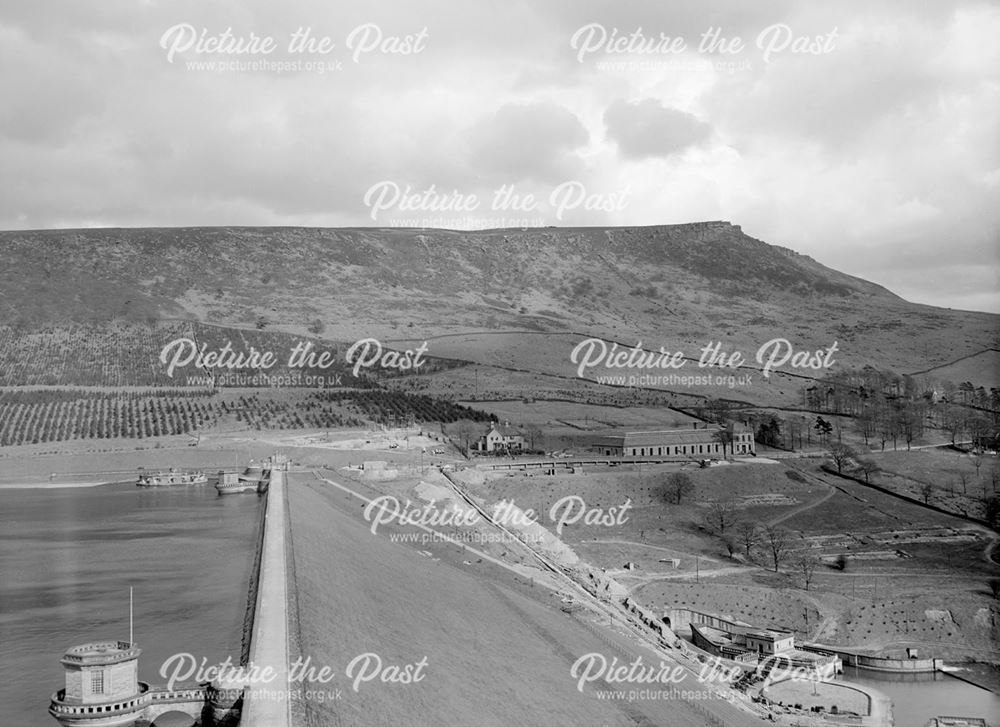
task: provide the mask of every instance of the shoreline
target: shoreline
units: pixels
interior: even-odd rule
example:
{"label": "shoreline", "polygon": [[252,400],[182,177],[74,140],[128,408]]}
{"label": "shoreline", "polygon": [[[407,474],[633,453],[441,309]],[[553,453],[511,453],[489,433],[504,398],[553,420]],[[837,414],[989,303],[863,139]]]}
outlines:
{"label": "shoreline", "polygon": [[125,481],[101,481],[99,482],[69,482],[63,483],[55,482],[33,483],[0,483],[0,490],[48,489],[85,488],[96,487],[123,483]]}

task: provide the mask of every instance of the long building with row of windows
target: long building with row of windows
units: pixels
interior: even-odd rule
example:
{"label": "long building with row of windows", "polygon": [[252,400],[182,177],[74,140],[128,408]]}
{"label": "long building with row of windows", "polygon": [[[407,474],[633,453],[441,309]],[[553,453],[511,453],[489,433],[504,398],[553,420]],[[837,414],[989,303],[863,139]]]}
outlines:
{"label": "long building with row of windows", "polygon": [[627,432],[623,434],[602,437],[592,442],[592,451],[604,456],[631,457],[656,457],[701,458],[724,457],[728,455],[756,455],[752,430],[744,426],[735,424],[731,433],[731,441],[727,446],[723,443],[729,438],[722,434],[724,428],[714,425],[700,426],[696,423],[692,428],[641,432]]}

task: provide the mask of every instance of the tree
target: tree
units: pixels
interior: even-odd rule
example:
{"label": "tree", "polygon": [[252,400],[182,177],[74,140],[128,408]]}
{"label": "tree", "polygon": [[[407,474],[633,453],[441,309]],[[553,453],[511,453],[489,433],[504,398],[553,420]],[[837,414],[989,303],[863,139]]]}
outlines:
{"label": "tree", "polygon": [[875,435],[876,431],[875,419],[870,409],[866,407],[857,416],[853,422],[858,433],[862,435],[865,445],[868,445],[871,437]]}
{"label": "tree", "polygon": [[773,447],[780,446],[781,438],[781,424],[777,418],[772,416],[769,420],[760,424],[757,431],[757,438],[762,444]]}
{"label": "tree", "polygon": [[727,419],[730,407],[729,403],[720,399],[708,399],[705,405],[705,409],[709,418],[718,423],[724,423]]}
{"label": "tree", "polygon": [[963,495],[967,495],[967,487],[970,473],[962,469],[958,471],[958,479],[962,486]]}
{"label": "tree", "polygon": [[866,483],[870,483],[870,477],[875,474],[881,471],[879,465],[873,460],[860,458],[857,460],[859,469],[861,470],[865,477]]}
{"label": "tree", "polygon": [[718,501],[711,504],[705,516],[705,524],[709,532],[721,536],[725,536],[727,528],[731,529],[735,519],[736,506],[734,502],[730,500]]}
{"label": "tree", "polygon": [[752,551],[760,542],[760,528],[758,523],[743,520],[736,523],[735,529],[740,542],[743,546],[745,551],[746,557],[750,560]]}
{"label": "tree", "polygon": [[726,426],[714,431],[712,437],[712,438],[721,444],[723,457],[725,458],[727,446],[728,446],[732,452],[733,432],[731,426]]}
{"label": "tree", "polygon": [[675,472],[668,477],[665,483],[664,493],[666,498],[676,504],[681,504],[683,499],[687,497],[694,489],[693,483],[689,475],[683,472]]}
{"label": "tree", "polygon": [[817,431],[821,441],[826,441],[833,430],[833,427],[831,423],[825,420],[821,416],[817,416],[817,418],[813,428]]}
{"label": "tree", "polygon": [[528,440],[529,448],[534,449],[536,448],[536,442],[538,442],[542,439],[543,433],[539,426],[534,424],[530,424],[525,427],[524,432],[525,436]]}
{"label": "tree", "polygon": [[840,553],[837,557],[835,563],[838,570],[845,571],[848,564],[848,558],[844,553]]}
{"label": "tree", "polygon": [[467,454],[471,446],[471,442],[477,435],[481,426],[470,420],[460,420],[449,428],[454,432],[461,442],[463,447],[463,451]]}
{"label": "tree", "polygon": [[991,423],[989,419],[979,413],[968,418],[967,425],[967,429],[972,442],[973,448],[976,452],[982,452],[984,448],[984,444],[988,441],[991,430]]}
{"label": "tree", "polygon": [[837,443],[830,446],[830,455],[837,469],[838,474],[842,473],[843,468],[850,460],[856,456],[854,451],[846,445]]}
{"label": "tree", "polygon": [[790,533],[779,526],[769,525],[764,527],[764,535],[767,546],[771,552],[774,569],[775,572],[778,572],[780,564],[787,552],[789,545]]}
{"label": "tree", "polygon": [[802,576],[805,590],[809,591],[810,583],[812,582],[816,569],[820,562],[818,557],[811,553],[808,553],[796,559],[795,564]]}
{"label": "tree", "polygon": [[727,550],[729,557],[732,557],[738,545],[735,539],[730,535],[726,535],[721,538]]}
{"label": "tree", "polygon": [[912,441],[916,438],[921,436],[923,432],[925,413],[925,408],[921,403],[912,401],[902,403],[898,411],[898,428],[904,439],[907,445],[907,449],[909,452]]}
{"label": "tree", "polygon": [[944,407],[941,417],[941,425],[950,436],[951,445],[955,445],[958,436],[965,431],[966,423],[966,419],[965,414],[961,407],[956,406],[949,404]]}
{"label": "tree", "polygon": [[920,492],[925,504],[929,504],[929,500],[933,492],[933,486],[929,483],[924,483],[920,488]]}
{"label": "tree", "polygon": [[981,468],[983,464],[983,458],[981,453],[977,452],[972,456],[972,463],[975,469],[976,473],[976,478],[979,479],[980,475]]}
{"label": "tree", "polygon": [[989,525],[995,529],[1000,529],[1000,496],[995,495],[986,499],[983,504],[984,505],[985,519]]}

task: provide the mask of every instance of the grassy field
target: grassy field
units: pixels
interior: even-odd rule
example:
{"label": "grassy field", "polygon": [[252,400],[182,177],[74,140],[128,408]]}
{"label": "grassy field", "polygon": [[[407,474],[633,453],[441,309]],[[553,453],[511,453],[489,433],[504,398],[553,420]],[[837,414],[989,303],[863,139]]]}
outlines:
{"label": "grassy field", "polygon": [[690,428],[691,422],[698,420],[681,412],[663,408],[598,406],[569,401],[537,401],[510,400],[482,402],[464,401],[459,403],[484,410],[500,419],[516,423],[551,426],[566,422],[570,422],[581,428],[592,429],[601,429],[621,427],[655,429]]}
{"label": "grassy field", "polygon": [[921,373],[921,375],[943,381],[949,381],[957,383],[970,382],[977,386],[982,386],[988,389],[1000,386],[1000,350],[992,348],[941,366],[933,368]]}
{"label": "grassy field", "polygon": [[954,511],[969,510],[978,507],[980,498],[996,494],[994,479],[1000,471],[1000,460],[997,455],[987,453],[979,456],[979,468],[977,472],[975,455],[961,453],[946,447],[940,447],[907,452],[889,452],[873,454],[873,459],[884,472],[875,480],[880,484],[909,493],[911,497],[923,498],[922,486],[928,484],[934,489],[929,501]]}

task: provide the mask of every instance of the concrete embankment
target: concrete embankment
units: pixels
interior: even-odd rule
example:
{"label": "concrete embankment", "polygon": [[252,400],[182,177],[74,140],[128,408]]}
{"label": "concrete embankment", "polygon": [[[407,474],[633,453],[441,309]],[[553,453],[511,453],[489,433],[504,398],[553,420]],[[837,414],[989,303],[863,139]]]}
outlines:
{"label": "concrete embankment", "polygon": [[264,497],[261,505],[254,543],[253,557],[248,585],[246,612],[245,610],[241,643],[240,664],[245,665],[250,661],[251,655],[250,651],[256,614],[260,582],[261,562],[264,544],[265,526],[267,511],[267,497]]}
{"label": "concrete embankment", "polygon": [[256,608],[250,646],[250,662],[262,675],[264,669],[269,669],[268,678],[252,681],[245,694],[241,727],[288,727],[290,723],[288,688],[288,671],[289,667],[286,558],[286,500],[284,472],[273,469],[268,489],[256,600]]}

